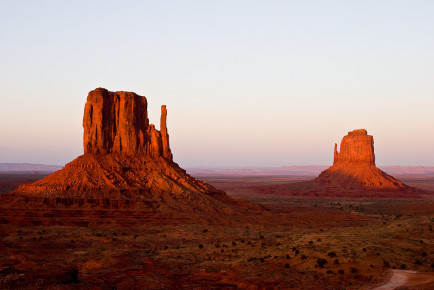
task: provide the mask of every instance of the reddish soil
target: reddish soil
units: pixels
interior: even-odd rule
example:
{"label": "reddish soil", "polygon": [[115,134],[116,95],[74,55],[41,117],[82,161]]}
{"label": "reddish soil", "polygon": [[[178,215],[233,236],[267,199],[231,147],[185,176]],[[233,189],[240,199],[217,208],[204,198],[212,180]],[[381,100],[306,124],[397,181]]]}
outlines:
{"label": "reddish soil", "polygon": [[[195,211],[179,210],[179,201],[173,209],[168,202],[166,207],[155,207],[151,204],[140,204],[119,202],[100,203],[90,200],[70,204],[62,201],[54,204],[51,199],[37,201],[40,206],[36,208],[30,203],[21,202],[6,206],[2,201],[0,211],[0,288],[46,289],[83,288],[194,288],[205,289],[228,288],[278,288],[327,289],[333,288],[370,289],[386,284],[393,268],[418,271],[424,275],[433,272],[434,262],[434,205],[432,200],[392,199],[308,198],[287,197],[279,195],[258,194],[257,186],[263,188],[296,181],[278,178],[211,178],[206,180],[219,189],[225,190],[233,197],[243,197],[254,204],[250,208],[246,202],[236,210],[222,201],[222,211],[211,211],[198,207]],[[417,286],[418,289],[433,289],[433,281]],[[416,183],[426,186],[422,181],[418,179]]]}
{"label": "reddish soil", "polygon": [[430,199],[434,198],[434,183],[430,176],[427,180],[419,179],[407,179],[406,181],[411,186],[415,186],[415,188],[409,187],[398,190],[378,190],[356,189],[345,188],[326,185],[301,177],[237,177],[233,178],[221,177],[202,177],[209,183],[217,188],[227,192],[230,196],[242,198],[249,196],[262,197],[283,197],[306,198],[351,198],[364,199],[368,198],[383,199]]}
{"label": "reddish soil", "polygon": [[3,172],[5,173],[0,173],[0,194],[6,193],[15,190],[19,186],[23,184],[30,183],[34,182],[46,176],[52,172],[47,173],[29,172]]}

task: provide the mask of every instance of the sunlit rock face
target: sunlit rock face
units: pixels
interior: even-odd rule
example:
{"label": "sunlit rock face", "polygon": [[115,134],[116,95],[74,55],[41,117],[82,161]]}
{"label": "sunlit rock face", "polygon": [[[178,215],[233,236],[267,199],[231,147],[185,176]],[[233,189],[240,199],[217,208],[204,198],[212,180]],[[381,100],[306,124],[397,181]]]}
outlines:
{"label": "sunlit rock face", "polygon": [[374,144],[373,136],[369,135],[365,129],[360,129],[349,132],[341,141],[340,152],[337,149],[337,144],[335,144],[334,155],[334,161],[333,166],[322,172],[316,180],[321,183],[332,186],[341,187],[352,189],[392,190],[397,190],[407,188],[403,183],[377,168],[375,163]]}
{"label": "sunlit rock face", "polygon": [[83,137],[84,155],[80,156],[68,164],[62,169],[34,183],[20,186],[14,193],[50,198],[76,198],[141,199],[145,198],[151,200],[165,198],[172,196],[185,196],[191,200],[197,199],[199,204],[205,200],[200,195],[210,195],[229,200],[225,193],[189,175],[173,161],[169,141],[167,126],[167,110],[165,104],[161,108],[160,131],[156,129],[154,125],[149,123],[147,108],[147,99],[132,92],[111,92],[101,87],[89,92],[85,106],[83,121],[84,133]]}
{"label": "sunlit rock face", "polygon": [[161,132],[155,129],[154,125],[149,124],[147,109],[147,99],[132,92],[110,92],[105,89],[99,88],[89,92],[85,106],[83,121],[84,135],[83,141],[85,153],[124,153],[130,155],[149,155],[155,157],[163,157],[171,160],[172,156],[169,144],[166,122],[167,114],[166,106],[162,105],[161,125],[160,123]]}

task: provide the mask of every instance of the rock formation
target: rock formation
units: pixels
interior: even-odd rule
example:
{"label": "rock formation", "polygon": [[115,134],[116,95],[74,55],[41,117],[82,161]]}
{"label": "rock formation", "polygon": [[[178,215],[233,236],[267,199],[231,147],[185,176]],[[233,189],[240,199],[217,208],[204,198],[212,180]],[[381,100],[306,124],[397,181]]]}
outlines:
{"label": "rock formation", "polygon": [[168,139],[166,124],[167,109],[162,105],[161,124],[160,123],[161,133],[149,122],[147,114],[147,99],[131,92],[110,92],[105,89],[99,88],[89,93],[85,107],[83,120],[84,134],[84,153],[94,153],[98,154],[119,153],[130,155],[149,155],[153,157],[163,157],[167,159],[172,160]]}
{"label": "rock formation", "polygon": [[366,129],[360,129],[349,132],[348,135],[343,137],[340,148],[340,153],[337,149],[337,144],[335,144],[334,155],[334,161],[333,166],[322,172],[315,181],[331,186],[342,187],[350,189],[394,190],[409,188],[398,180],[377,168],[375,163],[374,144],[373,136],[367,134]]}
{"label": "rock formation", "polygon": [[225,200],[229,200],[225,193],[217,190],[210,185],[190,176],[172,160],[166,121],[167,117],[166,105],[161,107],[160,132],[150,123],[148,119],[146,98],[131,92],[110,92],[105,89],[99,88],[90,92],[85,105],[83,122],[84,132],[84,154],[68,164],[62,169],[34,183],[20,186],[14,193],[21,195],[46,198],[127,199],[142,199],[146,200],[171,196],[188,196],[188,199],[201,199],[201,196],[213,196]]}

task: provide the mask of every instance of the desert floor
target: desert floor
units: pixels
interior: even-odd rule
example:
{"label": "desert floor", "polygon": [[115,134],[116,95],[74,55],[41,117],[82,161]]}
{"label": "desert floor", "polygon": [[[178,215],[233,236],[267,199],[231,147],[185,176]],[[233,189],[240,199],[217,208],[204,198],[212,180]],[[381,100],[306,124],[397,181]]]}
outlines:
{"label": "desert floor", "polygon": [[[125,209],[113,210],[65,208],[16,209],[0,208],[0,288],[55,289],[72,288],[116,289],[137,288],[198,288],[202,289],[229,288],[370,289],[390,284],[396,270],[417,271],[411,277],[395,287],[408,286],[412,289],[434,289],[434,261],[434,203],[429,194],[423,200],[405,199],[368,199],[320,198],[259,194],[255,187],[260,185],[262,193],[264,186],[299,181],[289,178],[283,181],[272,177],[252,178],[207,177],[206,181],[236,197],[264,206],[264,216],[242,219],[222,215],[198,217],[194,219],[162,218],[138,211]],[[434,190],[434,178],[403,180],[411,185]],[[8,177],[2,175],[0,179],[5,184]],[[28,181],[31,177],[23,175],[22,180]],[[14,176],[14,186],[19,183]]]}

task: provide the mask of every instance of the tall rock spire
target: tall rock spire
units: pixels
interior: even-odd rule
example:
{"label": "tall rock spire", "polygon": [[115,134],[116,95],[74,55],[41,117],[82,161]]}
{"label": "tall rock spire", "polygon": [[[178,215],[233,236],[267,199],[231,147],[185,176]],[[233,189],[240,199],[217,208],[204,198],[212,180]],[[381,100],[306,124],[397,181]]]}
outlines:
{"label": "tall rock spire", "polygon": [[167,112],[166,105],[161,105],[161,110],[160,129],[162,140],[162,155],[164,158],[172,160],[172,155],[171,150],[169,144],[169,136],[167,130]]}

